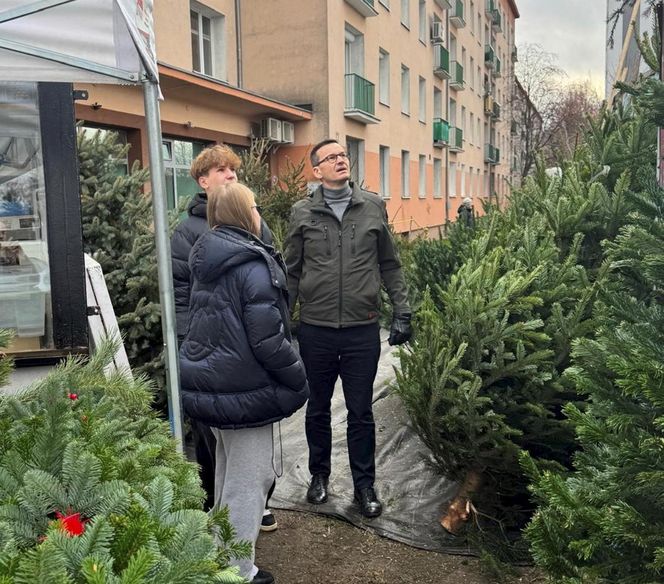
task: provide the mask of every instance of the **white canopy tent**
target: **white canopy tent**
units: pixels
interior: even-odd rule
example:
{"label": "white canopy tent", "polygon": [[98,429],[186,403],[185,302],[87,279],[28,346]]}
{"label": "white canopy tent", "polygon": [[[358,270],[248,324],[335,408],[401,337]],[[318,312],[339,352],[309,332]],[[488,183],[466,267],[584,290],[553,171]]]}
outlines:
{"label": "white canopy tent", "polygon": [[161,155],[161,130],[159,106],[159,86],[153,27],[153,0],[3,0],[0,4],[0,81],[132,84],[143,84],[146,123],[148,131],[153,207],[163,332],[166,362],[167,387],[171,428],[181,450],[183,443],[175,317],[163,161]]}

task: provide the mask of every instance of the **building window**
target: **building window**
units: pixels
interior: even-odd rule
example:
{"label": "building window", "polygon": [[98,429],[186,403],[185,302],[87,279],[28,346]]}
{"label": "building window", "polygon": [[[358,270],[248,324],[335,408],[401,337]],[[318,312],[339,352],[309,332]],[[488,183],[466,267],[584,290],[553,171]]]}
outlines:
{"label": "building window", "polygon": [[346,23],[345,32],[345,45],[344,49],[345,69],[345,74],[354,74],[364,77],[364,35]]}
{"label": "building window", "polygon": [[473,57],[471,55],[469,65],[469,86],[470,90],[474,90],[475,82],[475,61]]}
{"label": "building window", "polygon": [[410,115],[410,72],[408,67],[401,65],[401,109],[402,113]]}
{"label": "building window", "polygon": [[423,77],[419,77],[419,121],[425,123],[426,121],[426,81]]}
{"label": "building window", "polygon": [[410,29],[410,0],[401,0],[401,24],[405,26],[406,28]]}
{"label": "building window", "polygon": [[469,136],[468,136],[470,144],[475,144],[475,124],[474,113],[470,112],[470,123]]}
{"label": "building window", "polygon": [[401,192],[403,198],[410,198],[409,182],[410,184],[410,159],[408,151],[402,150],[401,153]]}
{"label": "building window", "polygon": [[463,132],[464,136],[465,136],[467,132],[466,121],[466,108],[465,106],[461,106],[461,128]]}
{"label": "building window", "polygon": [[426,45],[427,29],[426,1],[426,0],[419,0],[419,8],[418,12],[419,20],[419,40]]}
{"label": "building window", "polygon": [[441,159],[434,158],[433,163],[433,197],[438,198],[442,197],[442,163]]}
{"label": "building window", "polygon": [[456,162],[450,162],[448,170],[448,191],[450,197],[455,197],[457,192],[456,177],[456,169],[457,165]]}
{"label": "building window", "polygon": [[418,162],[418,196],[421,198],[426,198],[426,155],[420,155]]}
{"label": "building window", "polygon": [[364,179],[364,141],[348,137],[346,138],[346,150],[348,154],[351,168],[351,181],[358,185],[361,184]]}
{"label": "building window", "polygon": [[384,198],[390,198],[390,154],[389,147],[385,146],[380,146],[379,150],[380,166],[380,195]]}
{"label": "building window", "polygon": [[474,36],[475,30],[475,26],[474,13],[475,15],[474,7],[474,3],[472,0],[470,3],[470,11],[469,9],[471,28],[471,34],[473,34]]}
{"label": "building window", "polygon": [[162,154],[164,162],[166,183],[166,191],[168,208],[173,209],[178,205],[181,199],[191,197],[201,189],[189,173],[193,159],[205,148],[206,144],[199,142],[182,141],[173,139],[163,139],[162,144]]}
{"label": "building window", "polygon": [[465,171],[465,167],[464,163],[459,165],[460,183],[460,194],[462,197],[467,195],[466,188]]}
{"label": "building window", "polygon": [[390,58],[389,53],[380,48],[379,57],[379,102],[385,105],[389,105],[390,83]]}
{"label": "building window", "polygon": [[442,109],[442,98],[443,92],[438,88],[434,86],[433,97],[433,118],[443,118]]}
{"label": "building window", "polygon": [[221,14],[215,12],[204,6],[192,2],[190,10],[190,18],[192,53],[192,69],[197,72],[224,80],[226,80],[224,28],[225,17]]}

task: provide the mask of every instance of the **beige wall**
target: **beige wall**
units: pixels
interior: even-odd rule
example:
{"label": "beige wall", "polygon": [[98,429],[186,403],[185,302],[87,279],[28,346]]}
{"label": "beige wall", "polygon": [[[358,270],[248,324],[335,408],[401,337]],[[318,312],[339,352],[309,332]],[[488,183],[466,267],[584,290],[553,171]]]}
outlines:
{"label": "beige wall", "polygon": [[[191,2],[187,0],[158,0],[155,4],[155,35],[158,59],[163,62],[188,71],[192,71],[192,56],[190,18],[190,8]],[[215,63],[216,70],[214,76],[235,85],[237,81],[237,64],[236,33],[234,0],[203,0],[197,3],[219,15],[223,15],[223,49],[225,53],[222,62]]]}
{"label": "beige wall", "polygon": [[293,104],[313,104],[314,120],[296,134],[297,143],[314,143],[328,133],[328,70],[326,0],[244,0],[241,5],[243,69],[244,87]]}

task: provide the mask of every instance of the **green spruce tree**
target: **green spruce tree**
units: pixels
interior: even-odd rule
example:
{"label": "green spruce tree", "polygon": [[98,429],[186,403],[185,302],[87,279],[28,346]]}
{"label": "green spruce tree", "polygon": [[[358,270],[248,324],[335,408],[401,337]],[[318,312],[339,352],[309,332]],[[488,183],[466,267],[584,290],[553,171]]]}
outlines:
{"label": "green spruce tree", "polygon": [[[152,224],[152,206],[151,195],[143,191],[150,172],[135,162],[128,172],[124,172],[119,162],[125,159],[129,146],[121,144],[115,132],[92,132],[81,128],[78,135],[78,146],[84,249],[101,265],[132,369],[139,374],[146,374],[162,389],[165,383],[155,242]],[[178,219],[174,211],[171,216],[172,226]]]}
{"label": "green spruce tree", "polygon": [[202,511],[202,494],[195,466],[185,461],[176,451],[167,426],[151,411],[152,394],[143,378],[130,379],[117,373],[106,378],[103,371],[115,351],[109,344],[98,351],[88,364],[73,358],[42,381],[20,395],[0,401],[0,582],[5,583],[196,584],[243,581],[228,568],[228,559],[248,553],[248,546],[233,541],[233,531],[225,511],[210,516]]}
{"label": "green spruce tree", "polygon": [[567,375],[589,402],[583,410],[568,404],[564,411],[574,425],[580,449],[574,460],[574,471],[568,475],[538,470],[526,456],[523,463],[534,478],[533,492],[541,505],[526,532],[536,561],[558,583],[642,583],[661,582],[664,578],[664,515],[663,506],[664,464],[661,445],[664,439],[664,294],[664,193],[653,184],[648,190],[634,197],[635,211],[615,242],[607,246],[611,277],[595,309],[598,328],[596,337],[577,340],[574,347],[574,362]]}

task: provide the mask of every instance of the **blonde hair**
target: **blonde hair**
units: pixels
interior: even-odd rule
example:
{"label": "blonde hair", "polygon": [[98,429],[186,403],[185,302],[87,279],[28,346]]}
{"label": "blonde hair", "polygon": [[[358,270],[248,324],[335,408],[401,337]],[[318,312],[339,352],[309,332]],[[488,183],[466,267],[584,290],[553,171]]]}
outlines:
{"label": "blonde hair", "polygon": [[206,148],[194,159],[191,166],[190,173],[193,179],[198,182],[199,178],[208,174],[212,169],[220,167],[225,168],[229,167],[235,171],[241,166],[241,159],[229,146],[216,144],[218,145]]}
{"label": "blonde hair", "polygon": [[235,182],[212,189],[208,194],[207,210],[208,222],[211,228],[222,225],[236,226],[257,236],[261,235],[257,231],[252,210],[255,206],[255,197],[253,192],[245,185]]}

